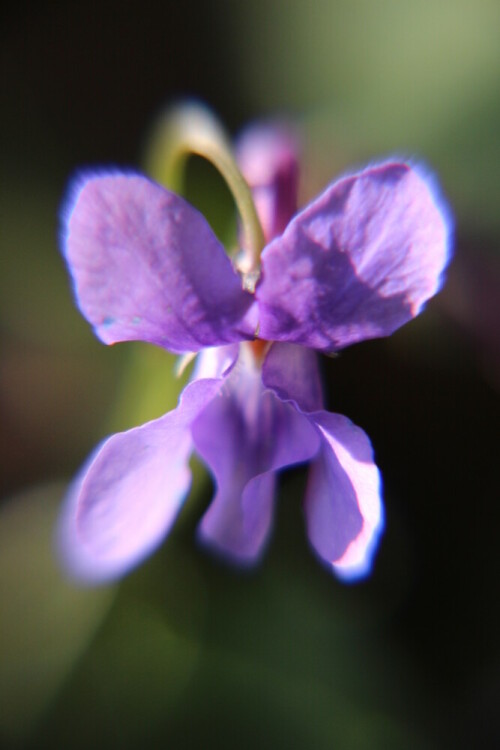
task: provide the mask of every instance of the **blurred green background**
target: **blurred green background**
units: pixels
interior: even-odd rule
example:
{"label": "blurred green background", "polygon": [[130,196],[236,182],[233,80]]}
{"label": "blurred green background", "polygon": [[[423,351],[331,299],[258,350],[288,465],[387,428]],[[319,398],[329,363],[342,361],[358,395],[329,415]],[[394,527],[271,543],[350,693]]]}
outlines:
{"label": "blurred green background", "polygon": [[[205,3],[104,0],[100,3],[19,1],[4,4],[1,32],[0,357],[0,746],[7,748],[165,747],[314,748],[490,748],[500,742],[497,709],[500,663],[494,604],[498,594],[498,442],[500,370],[500,186],[500,4],[494,0],[310,0],[209,1]],[[305,201],[343,169],[391,153],[420,157],[437,173],[456,217],[456,250],[447,285],[422,316],[388,339],[359,345],[323,363],[328,406],[363,427],[371,437],[385,482],[386,528],[372,577],[357,585],[342,585],[317,563],[306,544],[301,507],[306,472],[300,468],[283,476],[273,538],[264,561],[255,571],[242,573],[216,562],[194,542],[196,523],[210,499],[211,486],[198,470],[194,491],[169,539],[153,557],[118,586],[80,590],[65,579],[53,557],[52,538],[57,511],[68,482],[95,443],[108,432],[160,414],[175,403],[179,386],[172,376],[172,357],[144,346],[102,347],[75,309],[57,241],[59,205],[70,174],[87,165],[142,166],[154,121],[165,106],[186,95],[199,96],[212,106],[234,134],[249,121],[279,114],[299,120],[304,134],[302,196]],[[187,194],[219,229],[232,205],[218,176],[200,162],[190,164]]]}

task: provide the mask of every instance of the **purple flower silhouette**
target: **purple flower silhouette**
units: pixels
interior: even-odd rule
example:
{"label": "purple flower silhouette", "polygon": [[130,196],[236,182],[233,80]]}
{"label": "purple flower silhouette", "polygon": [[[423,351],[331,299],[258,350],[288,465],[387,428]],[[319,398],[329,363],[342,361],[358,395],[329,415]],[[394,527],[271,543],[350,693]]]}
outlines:
{"label": "purple flower silhouette", "polygon": [[64,507],[60,539],[65,560],[73,574],[92,582],[121,576],[159,545],[167,534],[188,491],[191,478],[187,460],[195,449],[215,478],[216,494],[199,527],[202,541],[233,560],[247,565],[259,558],[271,529],[277,472],[286,466],[311,461],[304,506],[309,539],[318,556],[340,577],[353,578],[368,572],[383,523],[380,480],[368,436],[345,417],[324,410],[315,350],[331,353],[358,341],[388,335],[419,313],[427,300],[438,290],[449,255],[450,222],[430,179],[419,169],[398,161],[386,161],[339,179],[296,215],[297,163],[294,140],[276,128],[250,129],[238,146],[239,165],[252,190],[267,242],[261,257],[261,276],[251,293],[202,215],[180,197],[140,175],[116,172],[82,176],[74,185],[64,211],[63,249],[73,280],[78,305],[100,339],[108,344],[126,340],[144,340],[178,353],[200,352],[195,370],[174,411],[139,427],[109,437],[96,449],[72,487]]}

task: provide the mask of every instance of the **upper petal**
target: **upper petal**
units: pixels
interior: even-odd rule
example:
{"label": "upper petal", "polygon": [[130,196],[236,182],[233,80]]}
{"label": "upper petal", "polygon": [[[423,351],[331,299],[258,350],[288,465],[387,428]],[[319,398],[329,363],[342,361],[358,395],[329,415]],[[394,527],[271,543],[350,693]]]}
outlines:
{"label": "upper petal", "polygon": [[305,502],[305,508],[309,538],[314,548],[322,559],[333,566],[334,571],[343,578],[356,578],[368,573],[372,564],[372,560],[383,525],[383,509],[381,497],[381,482],[379,472],[374,462],[370,441],[364,432],[345,417],[323,411],[310,416],[319,429],[323,438],[321,452],[311,466]]}
{"label": "upper petal", "polygon": [[238,163],[245,179],[252,190],[253,197],[267,242],[284,230],[297,209],[298,177],[298,141],[290,128],[283,124],[268,124],[253,125],[244,131],[238,140],[236,146]]}
{"label": "upper petal", "polygon": [[63,212],[63,248],[74,282],[78,304],[82,312],[94,327],[97,335],[106,343],[128,340],[142,340],[154,343],[176,352],[196,351],[205,346],[212,346],[253,337],[256,324],[251,295],[242,290],[241,282],[222,246],[201,214],[181,198],[140,175],[113,173],[76,180]]}
{"label": "upper petal", "polygon": [[290,403],[283,403],[272,391],[263,389],[259,372],[246,365],[243,357],[229,376],[219,396],[210,403],[193,425],[192,432],[196,449],[213,473],[217,487],[216,493],[200,525],[201,538],[222,553],[240,562],[252,562],[259,556],[268,537],[272,520],[275,479],[275,472],[281,468],[307,460],[318,451],[320,436],[307,419]]}
{"label": "upper petal", "polygon": [[216,394],[221,386],[221,380],[211,379],[197,381],[187,386],[176,409],[162,417],[137,428],[111,436],[94,452],[76,481],[66,501],[59,530],[59,542],[64,562],[74,576],[91,582],[111,579],[120,576],[151,552],[165,537],[189,488],[191,477],[188,462],[192,447],[190,425],[199,413]]}
{"label": "upper petal", "polygon": [[449,258],[451,225],[447,211],[439,200],[431,180],[420,171],[404,163],[386,162],[335,182],[291,221],[284,233],[269,244],[262,254],[262,277],[256,291],[260,314],[260,338],[295,342],[326,351],[339,349],[360,340],[387,335],[419,313],[423,305],[439,289],[443,270]]}

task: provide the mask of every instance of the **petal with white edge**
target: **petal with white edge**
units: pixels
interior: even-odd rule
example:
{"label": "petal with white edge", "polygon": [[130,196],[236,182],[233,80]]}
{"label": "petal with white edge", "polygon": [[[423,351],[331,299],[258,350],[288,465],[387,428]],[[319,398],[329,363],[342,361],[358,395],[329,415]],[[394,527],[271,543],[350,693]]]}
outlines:
{"label": "petal with white edge", "polygon": [[341,415],[319,412],[311,416],[321,433],[323,440],[321,452],[311,466],[305,501],[305,511],[310,542],[320,557],[333,567],[334,572],[341,578],[352,579],[362,577],[370,572],[379,537],[383,528],[383,511],[380,474],[373,460],[373,453],[369,439],[363,431]]}

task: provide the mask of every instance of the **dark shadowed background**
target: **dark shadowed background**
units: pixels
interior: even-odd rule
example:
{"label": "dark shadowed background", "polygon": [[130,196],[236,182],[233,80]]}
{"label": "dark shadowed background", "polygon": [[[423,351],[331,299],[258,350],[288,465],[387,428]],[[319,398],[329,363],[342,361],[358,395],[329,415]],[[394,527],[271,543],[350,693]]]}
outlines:
{"label": "dark shadowed background", "polygon": [[[495,601],[498,597],[500,318],[500,224],[498,174],[500,156],[500,5],[492,1],[282,0],[187,2],[21,2],[4,4],[1,32],[0,358],[0,746],[5,748],[86,747],[190,747],[391,748],[490,748],[500,741],[497,712],[500,666]],[[57,242],[59,206],[71,173],[85,165],[143,166],[152,126],[164,107],[187,95],[209,102],[233,135],[249,121],[278,114],[299,120],[304,134],[302,198],[307,200],[344,168],[392,153],[419,157],[436,172],[456,219],[455,255],[445,288],[420,317],[388,339],[360,344],[322,363],[328,407],[361,425],[372,439],[385,487],[386,527],[372,577],[354,586],[340,583],[317,562],[308,547],[300,508],[306,474],[302,468],[283,475],[274,534],[266,557],[255,571],[240,573],[217,562],[195,543],[195,526],[210,497],[210,483],[197,472],[194,490],[172,535],[151,559],[117,586],[82,591],[66,581],[52,555],[53,526],[67,484],[92,447],[111,430],[131,426],[171,408],[179,390],[168,354],[133,346],[103,347],[76,311]],[[189,168],[187,194],[218,228],[232,204],[217,174],[194,160]]]}

